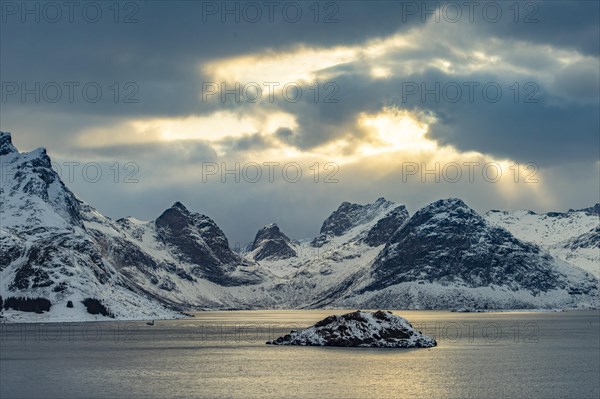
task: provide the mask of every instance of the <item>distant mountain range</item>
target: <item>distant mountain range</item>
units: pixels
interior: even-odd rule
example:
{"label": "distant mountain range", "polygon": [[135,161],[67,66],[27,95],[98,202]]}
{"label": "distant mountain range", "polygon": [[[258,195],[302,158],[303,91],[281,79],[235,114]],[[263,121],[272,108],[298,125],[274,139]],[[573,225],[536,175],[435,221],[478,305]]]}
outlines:
{"label": "distant mountain range", "polygon": [[502,211],[491,211],[485,214],[486,220],[495,225],[507,229],[516,237],[522,240],[534,243],[549,251],[553,256],[580,267],[598,277],[600,276],[600,203],[595,206],[578,210],[570,210],[564,213],[554,212],[539,214],[529,211],[518,211],[514,212]]}
{"label": "distant mountain range", "polygon": [[345,307],[443,309],[459,307],[494,308],[598,307],[598,282],[600,257],[599,205],[587,209],[538,215],[528,211],[516,212],[491,211],[482,217],[457,198],[439,200],[410,215],[404,206],[380,198],[367,206],[345,202],[325,220],[317,237],[308,241],[295,241],[284,234],[275,223],[259,229],[252,244],[239,254],[232,251],[224,233],[211,218],[191,211],[178,201],[151,222],[128,218],[113,221],[76,197],[62,182],[44,148],[21,154],[12,144],[10,133],[0,133],[0,154],[4,178],[0,191],[0,292],[4,317],[12,321],[85,320],[105,318],[174,318],[178,311],[193,309]]}

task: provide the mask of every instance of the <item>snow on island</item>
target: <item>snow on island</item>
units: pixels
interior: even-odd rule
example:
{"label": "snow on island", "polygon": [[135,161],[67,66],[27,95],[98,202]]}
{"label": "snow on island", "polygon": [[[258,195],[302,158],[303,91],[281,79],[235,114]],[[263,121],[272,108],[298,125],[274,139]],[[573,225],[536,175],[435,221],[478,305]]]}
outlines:
{"label": "snow on island", "polygon": [[329,316],[306,329],[294,332],[265,343],[275,345],[327,346],[354,347],[405,348],[420,348],[433,347],[437,345],[436,340],[417,331],[406,319],[385,311],[367,312],[361,310],[339,316],[335,315]]}

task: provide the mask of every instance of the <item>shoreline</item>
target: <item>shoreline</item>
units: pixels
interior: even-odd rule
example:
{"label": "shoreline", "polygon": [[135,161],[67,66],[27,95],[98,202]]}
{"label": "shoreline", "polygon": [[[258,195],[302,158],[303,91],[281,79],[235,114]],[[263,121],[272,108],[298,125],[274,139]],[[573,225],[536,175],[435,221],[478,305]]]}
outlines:
{"label": "shoreline", "polygon": [[[361,310],[368,311],[375,311],[380,309],[358,309],[340,308],[330,309],[322,308],[320,309],[201,309],[181,312],[181,317],[165,318],[112,318],[106,317],[95,319],[59,320],[8,320],[4,314],[0,320],[0,325],[42,324],[96,323],[125,322],[147,322],[151,320],[158,321],[168,321],[198,319],[197,315],[202,314],[230,313],[241,312],[322,312],[331,311],[331,313]],[[453,309],[381,309],[384,310],[389,310],[395,313],[430,312],[465,314],[524,313],[561,313],[583,311],[600,311],[600,308],[554,308],[550,309],[540,308],[535,308],[531,309],[470,309],[465,311]]]}

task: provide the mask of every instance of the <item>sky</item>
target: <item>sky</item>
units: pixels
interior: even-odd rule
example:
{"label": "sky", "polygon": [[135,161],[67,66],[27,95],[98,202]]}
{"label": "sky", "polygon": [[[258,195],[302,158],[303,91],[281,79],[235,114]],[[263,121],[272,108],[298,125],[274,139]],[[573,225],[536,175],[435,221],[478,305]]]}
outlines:
{"label": "sky", "polygon": [[595,1],[457,2],[358,1],[260,2],[165,1],[127,2],[4,2],[0,3],[0,130],[12,132],[14,143],[22,152],[45,146],[63,180],[74,193],[112,219],[129,216],[151,221],[177,201],[216,220],[234,247],[250,242],[259,228],[274,221],[292,238],[314,238],[325,218],[343,202],[370,203],[381,197],[406,205],[410,213],[441,197],[460,197],[477,211],[530,209],[538,212],[584,208],[600,201],[600,52],[599,3]]}

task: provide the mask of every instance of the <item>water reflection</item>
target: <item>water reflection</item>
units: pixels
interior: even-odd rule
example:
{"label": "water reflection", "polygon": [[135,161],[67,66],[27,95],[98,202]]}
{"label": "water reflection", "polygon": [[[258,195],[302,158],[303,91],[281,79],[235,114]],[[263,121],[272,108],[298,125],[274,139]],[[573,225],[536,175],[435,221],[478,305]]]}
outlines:
{"label": "water reflection", "polygon": [[71,323],[2,326],[0,365],[1,372],[0,397],[47,397],[68,398],[91,397],[136,398],[193,397],[219,398],[312,397],[343,398],[482,398],[526,397],[534,398],[575,397],[599,397],[600,347],[599,311],[583,311],[560,313],[457,313],[430,311],[393,311],[409,320],[415,327],[439,340],[437,348],[408,350],[388,349],[291,347],[268,346],[263,343],[293,329],[306,327],[331,314],[342,314],[346,311],[306,311],[262,311],[198,312],[194,318],[170,321],[157,321],[153,327],[140,322]]}

